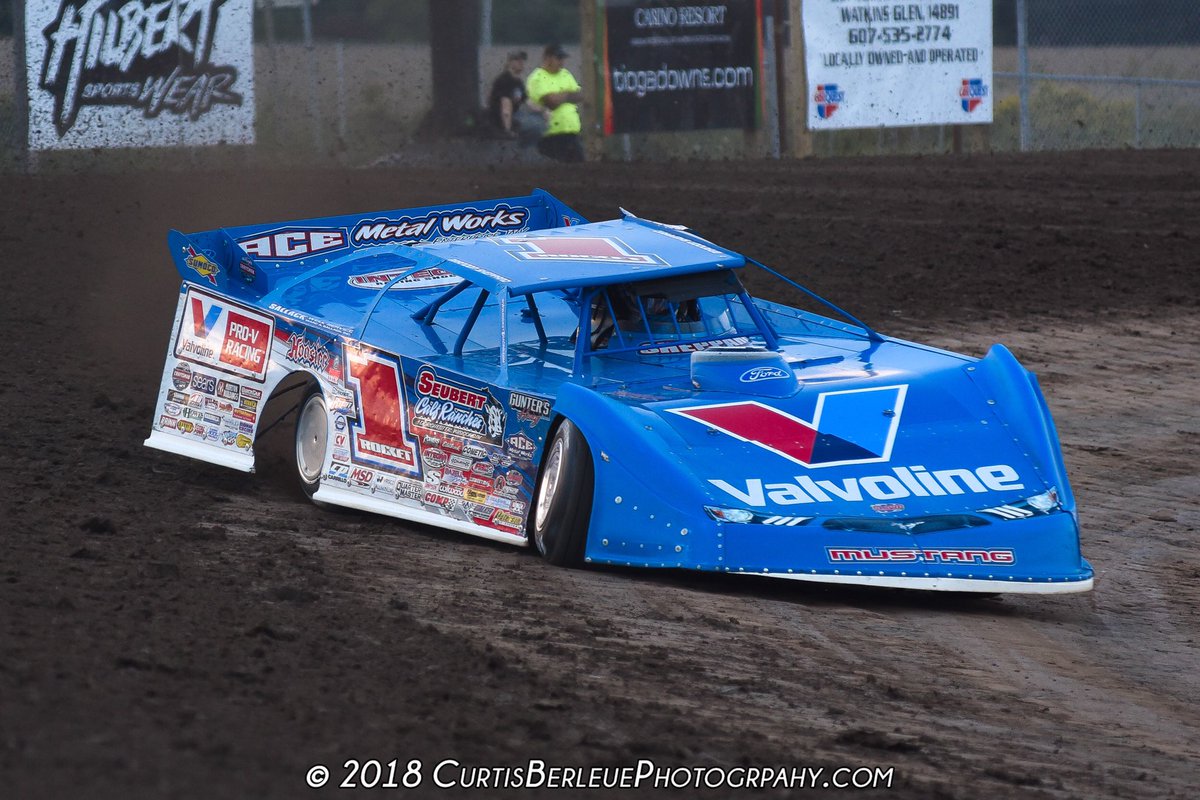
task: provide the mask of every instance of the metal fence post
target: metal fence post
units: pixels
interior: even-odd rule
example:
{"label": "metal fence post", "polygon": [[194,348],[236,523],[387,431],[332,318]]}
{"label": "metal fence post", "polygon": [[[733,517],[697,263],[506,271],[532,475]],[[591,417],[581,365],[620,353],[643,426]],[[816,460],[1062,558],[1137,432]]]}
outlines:
{"label": "metal fence post", "polygon": [[345,51],[344,40],[340,39],[336,43],[337,100],[337,120],[339,143],[339,150],[344,150],[346,146],[347,132],[345,74]]}
{"label": "metal fence post", "polygon": [[315,149],[319,153],[324,151],[317,92],[319,87],[318,76],[317,59],[313,38],[312,16],[311,12],[312,0],[303,0],[301,10],[304,44],[307,52],[308,68],[310,83],[309,89],[308,110]]}
{"label": "metal fence post", "polygon": [[772,159],[781,158],[781,144],[778,99],[778,72],[775,54],[775,20],[773,15],[768,14],[763,18],[764,32],[764,56],[766,77],[766,124],[768,128],[769,154]]}
{"label": "metal fence post", "polygon": [[1026,0],[1016,0],[1018,65],[1018,72],[1020,77],[1019,92],[1019,100],[1020,150],[1024,152],[1029,151],[1031,144],[1031,123],[1029,117],[1029,72]]}
{"label": "metal fence post", "polygon": [[1142,148],[1142,91],[1143,83],[1140,81],[1135,84],[1135,132],[1134,147],[1138,149]]}

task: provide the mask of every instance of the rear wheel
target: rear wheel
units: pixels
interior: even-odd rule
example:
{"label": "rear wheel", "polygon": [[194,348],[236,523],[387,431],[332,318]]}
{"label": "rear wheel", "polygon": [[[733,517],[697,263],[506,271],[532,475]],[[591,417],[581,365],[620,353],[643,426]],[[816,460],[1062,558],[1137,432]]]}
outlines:
{"label": "rear wheel", "polygon": [[313,385],[308,391],[301,403],[296,425],[295,438],[295,469],[303,490],[311,499],[320,486],[328,443],[328,410],[319,386]]}
{"label": "rear wheel", "polygon": [[585,438],[574,424],[564,419],[558,427],[546,450],[535,495],[531,526],[534,543],[540,554],[550,563],[563,566],[579,565],[583,559],[592,504],[594,476],[592,457]]}

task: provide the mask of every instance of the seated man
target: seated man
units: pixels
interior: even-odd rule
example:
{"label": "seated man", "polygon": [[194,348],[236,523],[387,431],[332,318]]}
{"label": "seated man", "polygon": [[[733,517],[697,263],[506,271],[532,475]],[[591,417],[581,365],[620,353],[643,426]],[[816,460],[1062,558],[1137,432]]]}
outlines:
{"label": "seated man", "polygon": [[531,109],[526,105],[527,94],[523,76],[527,59],[527,52],[518,50],[508,53],[504,68],[492,83],[488,101],[488,120],[497,134],[505,138],[520,138],[525,145],[535,143],[545,129],[544,115],[539,111]]}

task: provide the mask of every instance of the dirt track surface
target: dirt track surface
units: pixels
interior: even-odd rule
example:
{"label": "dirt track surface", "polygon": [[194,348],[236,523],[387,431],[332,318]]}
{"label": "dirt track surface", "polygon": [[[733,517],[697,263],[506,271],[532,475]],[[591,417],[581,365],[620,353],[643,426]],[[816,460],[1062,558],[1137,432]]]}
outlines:
{"label": "dirt track surface", "polygon": [[[4,525],[0,563],[0,795],[7,797],[335,797],[345,759],[456,759],[465,765],[631,765],[646,757],[661,765],[894,766],[890,797],[1195,797],[1200,789],[1200,556],[1200,418],[1196,343],[1200,338],[1200,153],[1109,152],[1065,155],[733,164],[589,165],[576,170],[540,169],[2,177],[0,316],[12,355],[0,393]],[[782,267],[884,331],[979,355],[1000,339],[1039,375],[1057,420],[1084,523],[1083,546],[1099,577],[1091,595],[980,599],[852,590],[673,572],[550,569],[528,552],[380,518],[308,506],[282,473],[289,428],[280,425],[252,477],[144,448],[178,286],[164,248],[166,231],[517,194],[539,185],[597,220],[623,206],[643,216],[688,224],[710,238]],[[304,787],[305,770],[324,762],[336,776],[323,791]],[[539,794],[484,790],[475,797]]]}

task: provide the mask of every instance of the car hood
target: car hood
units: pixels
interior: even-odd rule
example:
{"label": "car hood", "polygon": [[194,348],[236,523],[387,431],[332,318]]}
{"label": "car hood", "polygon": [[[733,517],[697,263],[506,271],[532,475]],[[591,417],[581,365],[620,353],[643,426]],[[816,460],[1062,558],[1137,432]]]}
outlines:
{"label": "car hood", "polygon": [[798,390],[788,398],[724,391],[688,391],[677,388],[642,395],[634,385],[612,395],[657,417],[654,427],[685,471],[697,480],[714,505],[780,514],[807,515],[920,516],[967,513],[1038,495],[1055,485],[1053,473],[1042,460],[1028,455],[1031,447],[1015,440],[1002,408],[973,374],[984,363],[908,345],[890,344],[878,349],[870,363],[845,359],[828,359],[820,364],[792,361]]}

